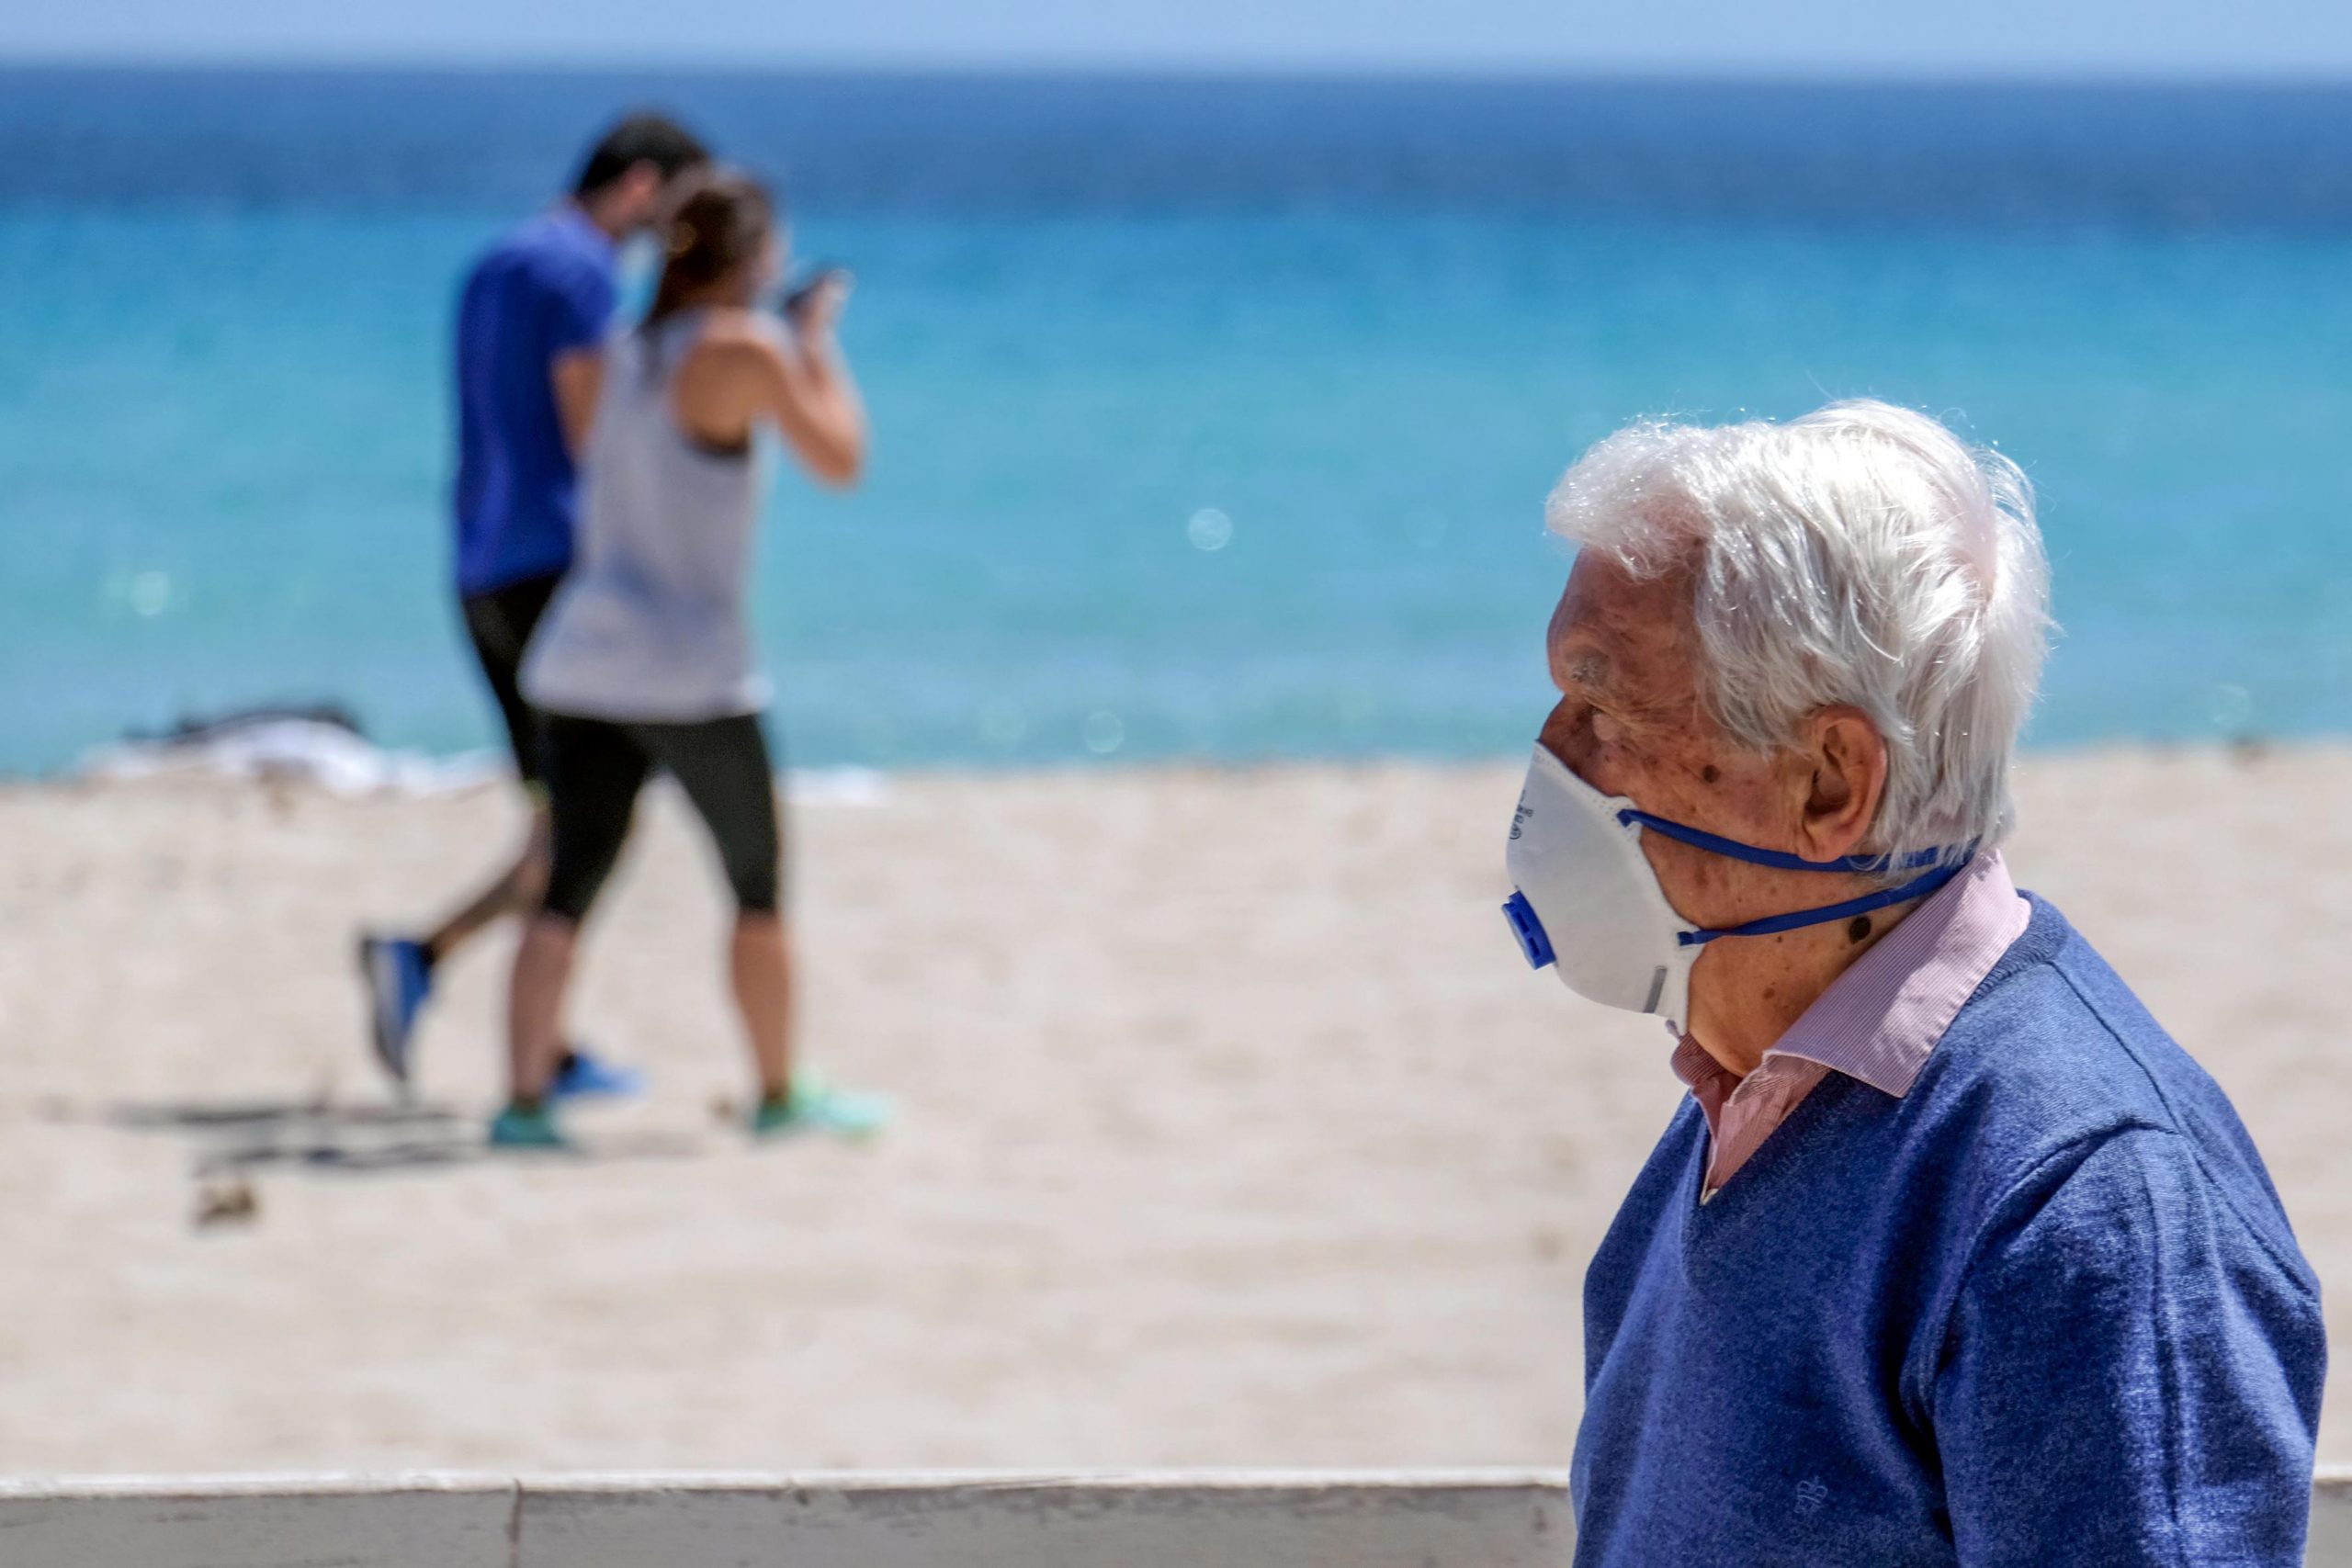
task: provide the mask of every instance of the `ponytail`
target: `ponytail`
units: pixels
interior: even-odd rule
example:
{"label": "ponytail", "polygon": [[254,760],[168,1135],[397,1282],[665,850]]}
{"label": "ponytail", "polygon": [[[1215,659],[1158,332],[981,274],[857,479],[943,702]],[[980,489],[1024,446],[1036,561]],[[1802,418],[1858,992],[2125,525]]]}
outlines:
{"label": "ponytail", "polygon": [[758,258],[775,222],[775,204],[766,189],[752,176],[739,170],[720,168],[693,176],[656,231],[667,253],[654,296],[639,330],[647,332],[688,307],[694,298]]}

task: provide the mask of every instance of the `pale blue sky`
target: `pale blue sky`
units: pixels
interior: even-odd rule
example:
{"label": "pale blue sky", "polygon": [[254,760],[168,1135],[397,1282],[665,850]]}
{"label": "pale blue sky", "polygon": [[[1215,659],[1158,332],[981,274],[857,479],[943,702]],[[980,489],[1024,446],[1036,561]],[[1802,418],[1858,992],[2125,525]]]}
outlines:
{"label": "pale blue sky", "polygon": [[1927,5],[1909,0],[1020,0],[989,6],[943,0],[838,0],[821,5],[706,0],[0,0],[0,57],[510,62],[677,62],[705,63],[1390,70],[1653,71],[1760,73],[2109,74],[2352,76],[2352,3],[2340,0],[1983,0]]}

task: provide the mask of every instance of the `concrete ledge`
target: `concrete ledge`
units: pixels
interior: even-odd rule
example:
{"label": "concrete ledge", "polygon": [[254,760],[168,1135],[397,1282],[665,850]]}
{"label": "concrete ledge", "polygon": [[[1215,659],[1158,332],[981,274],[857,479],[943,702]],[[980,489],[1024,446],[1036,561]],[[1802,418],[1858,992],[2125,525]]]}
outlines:
{"label": "concrete ledge", "polygon": [[2312,1510],[2305,1559],[2308,1568],[2352,1568],[2352,1466],[2322,1466],[2315,1477]]}
{"label": "concrete ledge", "polygon": [[[1566,1474],[1555,1472],[1387,1472],[907,1473],[710,1474],[127,1477],[0,1483],[0,1562],[14,1568],[742,1568],[758,1563],[806,1568],[1188,1568],[1203,1562],[1276,1568],[1563,1568],[1573,1552]],[[2327,1467],[2315,1477],[2309,1554],[2311,1568],[2352,1568],[2352,1467]]]}
{"label": "concrete ledge", "polygon": [[492,1476],[254,1476],[230,1477],[133,1477],[0,1483],[0,1563],[32,1568],[319,1568],[326,1564],[513,1568],[518,1488],[514,1479]]}
{"label": "concrete ledge", "polygon": [[655,1562],[689,1566],[788,1562],[795,1568],[1076,1568],[1088,1564],[1360,1564],[1366,1568],[1419,1568],[1424,1564],[1566,1564],[1571,1524],[1564,1476],[1115,1475],[1059,1476],[840,1476],[779,1483],[774,1477],[682,1478],[671,1483],[628,1476],[524,1483],[521,1503],[522,1565],[592,1568]]}
{"label": "concrete ledge", "polygon": [[1564,1474],[1475,1472],[1455,1473],[834,1474],[138,1478],[0,1483],[0,1563],[43,1568],[734,1568],[772,1563],[801,1568],[1041,1568],[1344,1564],[1351,1568],[1559,1568],[1571,1556],[1572,1525]]}

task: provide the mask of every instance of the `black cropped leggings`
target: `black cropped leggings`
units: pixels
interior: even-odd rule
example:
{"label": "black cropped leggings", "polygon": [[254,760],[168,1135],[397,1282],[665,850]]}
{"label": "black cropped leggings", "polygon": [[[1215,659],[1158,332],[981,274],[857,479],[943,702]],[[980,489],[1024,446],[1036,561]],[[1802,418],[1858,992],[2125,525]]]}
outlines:
{"label": "black cropped leggings", "polygon": [[713,837],[740,910],[771,914],[779,908],[781,831],[769,750],[757,716],[748,715],[686,723],[623,723],[549,714],[546,722],[546,757],[553,829],[552,863],[543,908],[576,922],[583,919],[617,860],[629,831],[636,798],[653,768],[663,768],[676,779]]}

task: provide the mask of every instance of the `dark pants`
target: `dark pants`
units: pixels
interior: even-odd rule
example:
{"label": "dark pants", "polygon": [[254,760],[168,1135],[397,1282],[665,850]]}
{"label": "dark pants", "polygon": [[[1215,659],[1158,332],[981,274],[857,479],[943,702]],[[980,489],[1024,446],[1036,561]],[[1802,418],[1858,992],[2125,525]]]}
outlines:
{"label": "dark pants", "polygon": [[544,908],[577,922],[584,918],[616,863],[629,831],[636,799],[650,773],[658,766],[676,778],[714,839],[739,909],[747,913],[775,913],[780,904],[781,831],[771,757],[758,716],[749,715],[687,723],[623,723],[550,714],[546,718],[546,753],[553,824],[553,858]]}
{"label": "dark pants", "polygon": [[561,581],[558,573],[526,580],[460,598],[460,604],[466,627],[506,729],[518,775],[527,788],[538,793],[544,785],[544,716],[526,701],[519,689],[519,671],[530,637]]}

